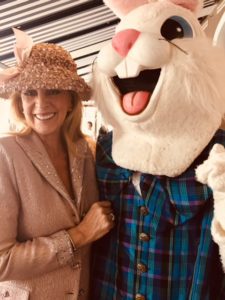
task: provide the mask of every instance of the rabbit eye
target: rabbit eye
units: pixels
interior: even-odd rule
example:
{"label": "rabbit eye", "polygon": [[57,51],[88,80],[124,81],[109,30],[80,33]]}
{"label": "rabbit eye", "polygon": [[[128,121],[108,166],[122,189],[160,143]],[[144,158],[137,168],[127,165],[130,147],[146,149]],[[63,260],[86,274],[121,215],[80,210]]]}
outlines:
{"label": "rabbit eye", "polygon": [[192,37],[193,37],[193,31],[190,25],[186,20],[181,17],[177,16],[173,16],[173,17],[168,18],[163,24],[161,28],[161,35],[167,40],[171,40],[179,38]]}

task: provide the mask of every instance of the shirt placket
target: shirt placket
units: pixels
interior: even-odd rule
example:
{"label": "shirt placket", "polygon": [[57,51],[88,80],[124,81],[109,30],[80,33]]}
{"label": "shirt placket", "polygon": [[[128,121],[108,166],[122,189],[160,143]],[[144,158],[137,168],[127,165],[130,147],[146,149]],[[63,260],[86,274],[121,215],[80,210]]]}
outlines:
{"label": "shirt placket", "polygon": [[137,277],[135,289],[135,300],[143,300],[150,299],[147,293],[147,280],[151,267],[149,263],[149,251],[151,240],[151,231],[150,227],[151,217],[149,210],[148,204],[148,200],[152,192],[153,188],[155,184],[155,180],[153,177],[151,183],[147,182],[145,175],[142,175],[140,185],[142,195],[140,195],[138,208],[139,210],[139,216],[137,232],[138,236],[137,237],[137,248],[136,271]]}

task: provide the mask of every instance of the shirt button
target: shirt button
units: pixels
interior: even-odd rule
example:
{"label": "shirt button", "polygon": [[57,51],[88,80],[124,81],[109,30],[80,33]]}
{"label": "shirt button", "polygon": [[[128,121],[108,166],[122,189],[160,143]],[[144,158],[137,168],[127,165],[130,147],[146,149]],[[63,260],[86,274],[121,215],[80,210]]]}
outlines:
{"label": "shirt button", "polygon": [[148,234],[144,233],[140,233],[139,236],[139,240],[146,242],[148,242],[150,240],[150,236]]}
{"label": "shirt button", "polygon": [[144,206],[141,206],[140,209],[140,214],[143,216],[147,216],[149,213],[148,208]]}
{"label": "shirt button", "polygon": [[140,294],[136,294],[135,299],[136,300],[145,300],[145,296],[144,296]]}
{"label": "shirt button", "polygon": [[141,263],[139,263],[138,262],[137,267],[138,272],[142,273],[147,272],[148,268],[147,270],[147,266]]}
{"label": "shirt button", "polygon": [[79,291],[78,296],[83,296],[85,294],[85,290],[81,288]]}

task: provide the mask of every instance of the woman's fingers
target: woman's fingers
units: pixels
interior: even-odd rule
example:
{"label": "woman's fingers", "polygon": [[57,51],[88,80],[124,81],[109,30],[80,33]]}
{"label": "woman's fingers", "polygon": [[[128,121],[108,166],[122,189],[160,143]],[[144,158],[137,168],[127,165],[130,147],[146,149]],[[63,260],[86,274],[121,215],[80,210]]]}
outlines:
{"label": "woman's fingers", "polygon": [[[74,229],[70,230],[70,236],[71,234],[75,244],[76,242],[80,245],[84,245],[92,242],[100,238],[110,231],[114,227],[115,223],[115,217],[109,201],[100,201],[102,202],[97,202],[93,204],[83,219]],[[82,240],[78,239],[76,235],[78,232],[81,237],[82,235]]]}
{"label": "woman's fingers", "polygon": [[97,201],[99,202],[95,202],[92,206],[91,209],[96,209],[96,210],[100,212],[98,213],[107,214],[111,214],[109,213],[113,212],[113,210],[111,206],[111,202],[109,201]]}

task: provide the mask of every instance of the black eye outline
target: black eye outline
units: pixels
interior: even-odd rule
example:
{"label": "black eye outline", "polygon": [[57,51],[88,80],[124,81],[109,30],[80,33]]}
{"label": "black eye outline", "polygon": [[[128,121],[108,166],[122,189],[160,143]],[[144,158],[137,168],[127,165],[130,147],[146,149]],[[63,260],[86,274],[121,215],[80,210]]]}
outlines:
{"label": "black eye outline", "polygon": [[[47,89],[46,92],[46,96],[53,96],[58,95],[62,93],[62,90],[58,89]],[[30,89],[32,90],[27,90],[23,92],[24,95],[28,97],[34,97],[38,95],[38,94],[37,90],[34,90]]]}
{"label": "black eye outline", "polygon": [[24,95],[29,97],[33,97],[37,96],[37,91],[35,90],[27,90],[23,92]]}
{"label": "black eye outline", "polygon": [[192,38],[194,35],[193,30],[191,26],[183,17],[177,16],[173,16],[165,20],[165,21],[161,27],[161,34],[166,40],[170,41],[174,39],[188,38]]}
{"label": "black eye outline", "polygon": [[53,96],[58,95],[62,93],[62,90],[58,89],[49,89],[47,90],[46,91],[46,95],[49,96]]}

